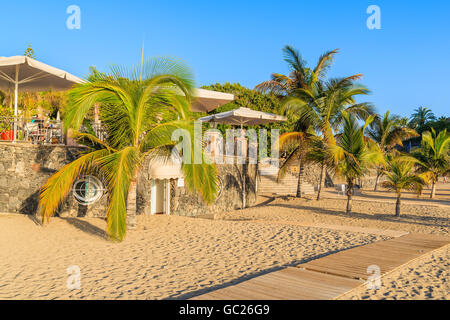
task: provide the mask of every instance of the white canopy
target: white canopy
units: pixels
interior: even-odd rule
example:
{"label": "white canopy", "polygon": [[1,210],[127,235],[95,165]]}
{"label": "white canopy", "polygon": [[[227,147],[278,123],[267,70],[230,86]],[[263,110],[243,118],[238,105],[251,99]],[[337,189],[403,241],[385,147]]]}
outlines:
{"label": "white canopy", "polygon": [[181,162],[181,158],[177,157],[163,158],[165,157],[156,157],[151,160],[149,164],[149,177],[152,179],[157,179],[161,180],[168,179],[175,179],[182,178],[183,174],[181,168],[182,164]]}
{"label": "white canopy", "polygon": [[286,117],[274,114],[258,111],[247,108],[242,107],[231,111],[216,114],[204,117],[199,119],[200,121],[205,122],[212,122],[243,126],[244,125],[257,125],[269,123],[286,121],[288,119]]}
{"label": "white canopy", "polygon": [[192,111],[197,112],[208,112],[213,110],[217,108],[234,100],[235,98],[233,94],[231,94],[214,91],[202,89],[195,89],[194,96],[196,99],[192,104]]}
{"label": "white canopy", "polygon": [[43,91],[51,89],[59,91],[70,89],[74,84],[83,82],[83,80],[67,72],[25,56],[14,56],[12,57],[0,57],[0,89],[7,89],[14,88],[16,83],[20,86],[20,90],[28,92],[33,91]]}
{"label": "white canopy", "polygon": [[[15,56],[11,57],[0,57],[0,89],[9,89],[14,88],[15,97],[14,110],[14,114],[17,120],[18,110],[18,98],[19,86],[21,91],[30,92],[43,91],[51,89],[59,91],[70,89],[74,84],[83,82],[83,80],[64,71],[53,67],[25,56]],[[17,122],[15,119],[14,124],[14,140],[16,140],[17,128]]]}

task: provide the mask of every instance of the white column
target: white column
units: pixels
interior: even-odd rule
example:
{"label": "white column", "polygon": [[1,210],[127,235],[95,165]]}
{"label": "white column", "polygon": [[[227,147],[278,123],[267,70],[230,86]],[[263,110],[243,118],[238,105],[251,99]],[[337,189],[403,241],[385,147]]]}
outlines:
{"label": "white column", "polygon": [[13,138],[13,142],[15,142],[17,137],[17,125],[18,107],[18,88],[19,80],[18,82],[19,72],[19,65],[16,65],[15,82],[15,94],[14,113],[14,125]]}

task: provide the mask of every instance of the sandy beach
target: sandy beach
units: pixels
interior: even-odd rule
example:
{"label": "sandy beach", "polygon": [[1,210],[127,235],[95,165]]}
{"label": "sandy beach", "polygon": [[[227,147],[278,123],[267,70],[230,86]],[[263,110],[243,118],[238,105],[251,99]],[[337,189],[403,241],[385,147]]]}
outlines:
{"label": "sandy beach", "polygon": [[[185,299],[287,266],[292,266],[346,249],[388,239],[386,235],[361,232],[369,228],[449,235],[449,208],[445,206],[423,206],[406,204],[402,206],[403,214],[399,219],[393,216],[394,204],[387,201],[381,202],[354,200],[354,213],[345,215],[345,198],[322,200],[260,197],[261,204],[257,207],[217,215],[215,220],[172,216],[138,216],[138,229],[129,233],[125,241],[121,243],[112,243],[105,238],[106,222],[101,219],[75,218],[56,218],[43,227],[30,217],[21,215],[0,215],[0,299]],[[384,278],[382,288],[371,292],[363,288],[346,295],[344,299],[445,299],[450,297],[448,275],[450,252],[448,247],[420,259]],[[69,266],[79,266],[81,274],[81,290],[68,290],[67,283]],[[332,226],[340,227],[333,231]],[[325,225],[332,227],[317,227]]]}
{"label": "sandy beach", "polygon": [[[138,230],[131,232],[123,243],[111,243],[104,239],[105,222],[98,219],[54,219],[44,227],[37,225],[28,217],[16,215],[2,215],[0,221],[0,299],[151,299],[188,298],[196,294],[267,272],[279,267],[296,264],[341,250],[383,239],[379,236],[330,230],[234,221],[221,221],[167,216],[141,217],[138,222]],[[67,268],[73,265],[79,266],[81,273],[81,290],[67,290]]]}

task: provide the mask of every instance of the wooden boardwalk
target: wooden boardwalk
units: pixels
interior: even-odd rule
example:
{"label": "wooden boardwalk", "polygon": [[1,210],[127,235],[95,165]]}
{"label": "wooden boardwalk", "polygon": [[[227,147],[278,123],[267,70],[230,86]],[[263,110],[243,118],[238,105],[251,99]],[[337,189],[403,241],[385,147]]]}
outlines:
{"label": "wooden boardwalk", "polygon": [[450,238],[436,235],[418,234],[409,234],[392,240],[383,241],[343,251],[300,265],[295,268],[291,267],[263,275],[238,284],[207,293],[196,297],[191,300],[327,300],[334,299],[364,284],[372,274],[367,272],[368,266],[375,266],[380,267],[381,277],[422,256],[450,244]]}

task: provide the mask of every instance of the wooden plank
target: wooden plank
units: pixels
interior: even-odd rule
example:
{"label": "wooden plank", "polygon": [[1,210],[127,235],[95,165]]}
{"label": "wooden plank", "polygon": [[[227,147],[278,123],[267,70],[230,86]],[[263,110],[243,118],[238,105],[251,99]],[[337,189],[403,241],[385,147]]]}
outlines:
{"label": "wooden plank", "polygon": [[307,300],[330,299],[334,297],[345,293],[356,287],[360,286],[363,282],[355,280],[343,278],[296,268],[290,267],[261,276],[244,282],[193,298],[193,300],[294,300]]}
{"label": "wooden plank", "polygon": [[399,238],[371,244],[363,247],[359,247],[344,251],[299,265],[298,267],[313,271],[326,273],[353,279],[362,279],[366,280],[372,275],[367,273],[367,268],[372,265],[380,267],[382,275],[392,271],[410,261],[450,243],[450,238],[444,236],[440,236],[416,234],[409,234]]}
{"label": "wooden plank", "polygon": [[244,282],[195,297],[193,300],[313,300],[334,299],[365,283],[371,275],[367,273],[367,268],[372,265],[380,267],[382,276],[419,257],[449,244],[450,238],[442,236],[415,234],[410,234],[394,239],[375,243],[347,250],[299,265],[295,268],[290,267],[254,278]]}

